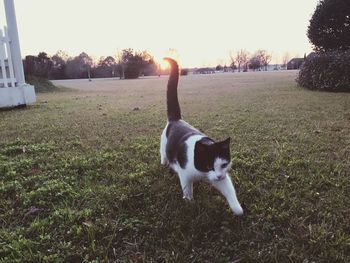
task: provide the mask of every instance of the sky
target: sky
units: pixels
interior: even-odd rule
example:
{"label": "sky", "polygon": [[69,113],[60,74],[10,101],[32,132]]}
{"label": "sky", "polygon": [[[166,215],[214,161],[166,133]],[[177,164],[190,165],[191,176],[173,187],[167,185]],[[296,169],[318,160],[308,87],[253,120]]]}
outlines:
{"label": "sky", "polygon": [[[52,55],[59,50],[64,50],[71,56],[75,56],[84,51],[96,59],[102,56],[114,55],[120,50],[127,48],[132,48],[136,50],[146,50],[154,56],[156,60],[169,55],[177,58],[184,67],[197,67],[229,64],[229,53],[243,48],[252,53],[259,49],[264,49],[272,54],[272,64],[282,63],[282,58],[287,51],[290,57],[300,56],[313,51],[306,35],[307,26],[319,0],[176,0],[97,0],[14,0],[15,4],[22,56],[29,55],[35,55],[42,51]],[[5,25],[4,2],[0,0],[0,26]]]}

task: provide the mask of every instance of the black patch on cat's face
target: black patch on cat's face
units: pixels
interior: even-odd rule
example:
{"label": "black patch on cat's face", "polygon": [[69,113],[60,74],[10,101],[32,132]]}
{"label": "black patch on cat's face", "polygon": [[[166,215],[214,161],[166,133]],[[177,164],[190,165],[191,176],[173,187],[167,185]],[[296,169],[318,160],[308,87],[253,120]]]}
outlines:
{"label": "black patch on cat's face", "polygon": [[214,169],[214,162],[216,158],[219,158],[230,161],[230,138],[227,139],[221,142],[214,142],[208,138],[204,138],[196,142],[194,153],[194,164],[196,169],[202,172],[208,172]]}

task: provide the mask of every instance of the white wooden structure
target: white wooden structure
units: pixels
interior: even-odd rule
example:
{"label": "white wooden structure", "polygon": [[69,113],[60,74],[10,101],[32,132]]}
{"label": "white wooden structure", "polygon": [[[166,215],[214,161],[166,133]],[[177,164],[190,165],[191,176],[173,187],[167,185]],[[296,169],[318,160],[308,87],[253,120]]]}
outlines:
{"label": "white wooden structure", "polygon": [[0,108],[11,107],[33,103],[36,101],[34,87],[25,83],[24,73],[19,41],[16,18],[14,4],[13,0],[4,0],[7,28],[5,25],[4,29],[0,29]]}

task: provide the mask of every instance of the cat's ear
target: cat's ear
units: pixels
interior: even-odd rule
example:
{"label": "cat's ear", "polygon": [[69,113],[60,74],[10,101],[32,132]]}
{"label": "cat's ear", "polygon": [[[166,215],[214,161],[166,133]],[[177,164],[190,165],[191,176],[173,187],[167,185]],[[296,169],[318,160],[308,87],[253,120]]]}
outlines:
{"label": "cat's ear", "polygon": [[206,153],[208,149],[208,145],[203,143],[204,142],[198,141],[197,141],[195,145],[195,148],[196,152],[201,153]]}
{"label": "cat's ear", "polygon": [[229,137],[225,140],[220,142],[221,147],[224,149],[229,149],[230,148],[230,144],[231,138]]}

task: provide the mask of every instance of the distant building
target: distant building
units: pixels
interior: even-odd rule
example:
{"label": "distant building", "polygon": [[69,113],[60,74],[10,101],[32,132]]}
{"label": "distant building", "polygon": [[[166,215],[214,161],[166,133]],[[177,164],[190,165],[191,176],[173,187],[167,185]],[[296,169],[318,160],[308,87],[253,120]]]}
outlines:
{"label": "distant building", "polygon": [[281,70],[283,65],[279,64],[270,64],[265,67],[267,68],[263,67],[262,66],[262,70],[265,70],[266,68],[266,71],[276,71]]}
{"label": "distant building", "polygon": [[304,61],[304,58],[294,58],[290,60],[287,64],[287,70],[291,70],[300,69],[300,68],[302,65]]}
{"label": "distant building", "polygon": [[211,74],[215,73],[215,68],[211,68],[207,67],[205,68],[201,68],[197,69],[192,73],[197,74]]}

